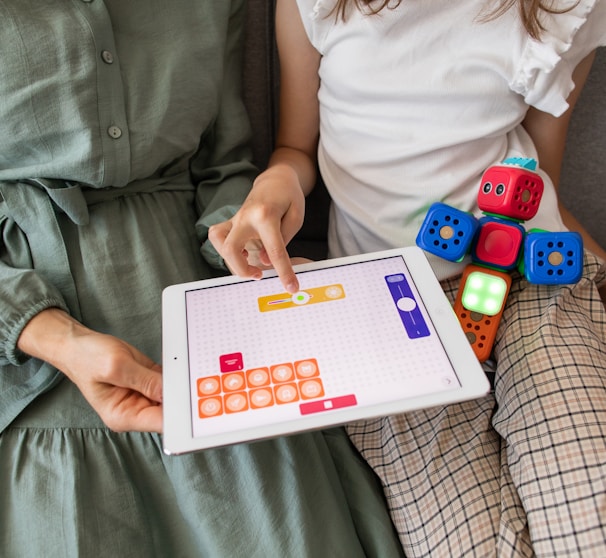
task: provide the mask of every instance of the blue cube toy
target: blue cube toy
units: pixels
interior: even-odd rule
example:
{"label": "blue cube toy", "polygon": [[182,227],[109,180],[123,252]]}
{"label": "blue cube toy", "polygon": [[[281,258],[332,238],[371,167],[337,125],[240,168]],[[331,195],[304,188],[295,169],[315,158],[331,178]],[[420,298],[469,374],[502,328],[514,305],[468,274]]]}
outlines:
{"label": "blue cube toy", "polygon": [[447,260],[455,262],[461,261],[468,252],[478,227],[478,220],[472,215],[440,202],[437,202],[431,205],[422,224],[416,239],[417,245],[428,252]]}
{"label": "blue cube toy", "polygon": [[574,232],[539,232],[531,231],[526,235],[524,247],[524,274],[530,283],[552,285],[577,283],[581,277],[583,265],[583,244],[581,234]]}

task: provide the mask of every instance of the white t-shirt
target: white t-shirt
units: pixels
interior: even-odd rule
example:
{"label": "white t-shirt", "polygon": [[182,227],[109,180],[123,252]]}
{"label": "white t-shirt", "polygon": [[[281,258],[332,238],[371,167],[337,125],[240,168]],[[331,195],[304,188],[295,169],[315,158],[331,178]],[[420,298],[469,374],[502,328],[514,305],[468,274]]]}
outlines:
{"label": "white t-shirt", "polygon": [[[527,36],[515,7],[496,19],[482,19],[483,0],[403,0],[399,6],[370,16],[351,9],[345,22],[329,14],[336,0],[297,0],[309,40],[322,55],[320,66],[320,141],[318,151],[320,170],[333,200],[329,230],[329,253],[335,257],[413,244],[428,207],[436,200],[478,215],[477,194],[484,169],[509,157],[536,157],[536,150],[521,124],[529,105],[559,117],[567,109],[566,99],[573,87],[572,70],[591,50],[606,43],[606,0],[581,0],[570,13],[543,16],[545,31],[540,42]],[[551,181],[543,174],[545,190],[538,215],[525,225],[552,231],[564,230]],[[440,280],[459,272],[463,266],[429,257]],[[570,6],[574,1],[559,1],[558,6]]]}

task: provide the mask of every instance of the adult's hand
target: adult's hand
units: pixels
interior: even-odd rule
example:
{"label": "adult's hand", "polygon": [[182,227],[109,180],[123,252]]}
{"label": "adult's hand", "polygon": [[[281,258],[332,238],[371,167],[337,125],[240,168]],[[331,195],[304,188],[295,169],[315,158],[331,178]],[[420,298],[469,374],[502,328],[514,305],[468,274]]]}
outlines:
{"label": "adult's hand", "polygon": [[129,344],[115,337],[90,330],[59,309],[52,308],[43,311],[30,320],[20,335],[18,346],[25,353],[48,362],[64,373],[79,389],[107,426],[115,431],[135,431],[162,432],[162,384],[161,367]]}

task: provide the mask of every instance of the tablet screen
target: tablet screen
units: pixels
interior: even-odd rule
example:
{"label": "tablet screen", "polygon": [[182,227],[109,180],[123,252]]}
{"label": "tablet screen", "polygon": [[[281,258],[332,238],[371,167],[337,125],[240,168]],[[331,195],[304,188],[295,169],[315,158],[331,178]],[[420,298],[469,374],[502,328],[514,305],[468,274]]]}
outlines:
{"label": "tablet screen", "polygon": [[186,321],[192,437],[213,435],[316,416],[331,414],[330,422],[339,423],[338,413],[355,408],[387,405],[391,402],[459,388],[461,384],[419,295],[419,291],[402,255],[298,272],[301,291],[293,295],[285,292],[277,277],[185,290]]}

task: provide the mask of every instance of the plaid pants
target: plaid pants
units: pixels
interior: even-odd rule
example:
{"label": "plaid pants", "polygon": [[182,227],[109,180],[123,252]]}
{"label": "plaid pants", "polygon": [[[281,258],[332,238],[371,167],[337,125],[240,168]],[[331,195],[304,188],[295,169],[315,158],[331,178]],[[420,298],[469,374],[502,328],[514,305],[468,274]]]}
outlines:
{"label": "plaid pants", "polygon": [[[494,394],[464,403],[353,423],[346,427],[352,441],[380,477],[399,536],[407,556],[453,557],[468,556],[606,556],[606,313],[595,286],[606,282],[606,266],[590,254],[586,254],[583,277],[577,285],[537,286],[516,275],[494,346],[496,369]],[[458,288],[458,278],[442,283],[452,301]]]}

